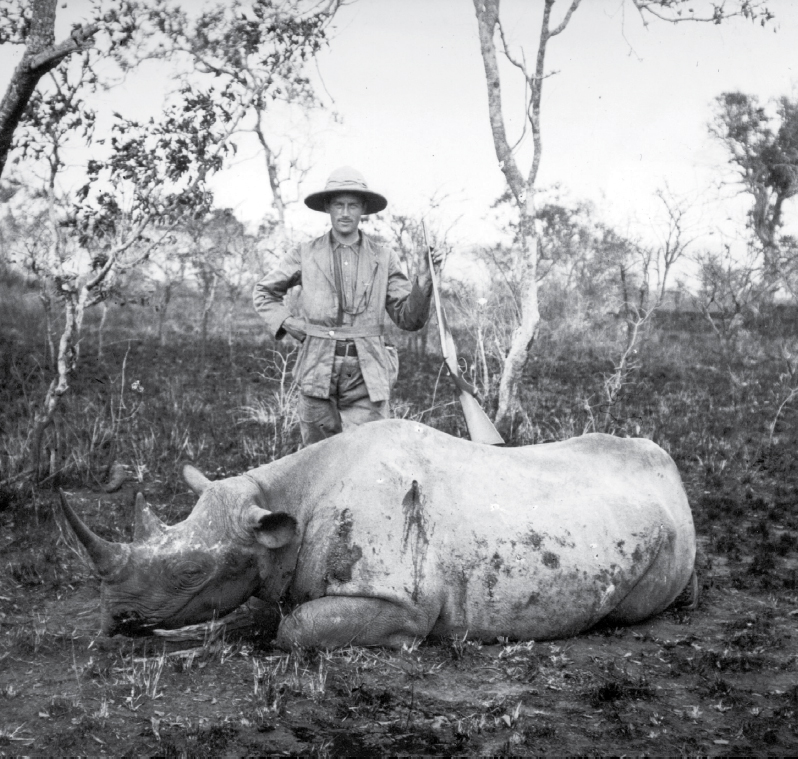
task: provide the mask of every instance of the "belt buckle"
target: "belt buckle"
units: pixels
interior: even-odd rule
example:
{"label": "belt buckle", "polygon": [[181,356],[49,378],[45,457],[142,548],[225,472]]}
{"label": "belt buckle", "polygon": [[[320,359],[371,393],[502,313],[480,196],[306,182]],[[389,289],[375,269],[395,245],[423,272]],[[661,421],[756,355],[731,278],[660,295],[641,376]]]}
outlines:
{"label": "belt buckle", "polygon": [[354,341],[337,341],[335,353],[340,356],[347,357],[357,357],[357,352]]}

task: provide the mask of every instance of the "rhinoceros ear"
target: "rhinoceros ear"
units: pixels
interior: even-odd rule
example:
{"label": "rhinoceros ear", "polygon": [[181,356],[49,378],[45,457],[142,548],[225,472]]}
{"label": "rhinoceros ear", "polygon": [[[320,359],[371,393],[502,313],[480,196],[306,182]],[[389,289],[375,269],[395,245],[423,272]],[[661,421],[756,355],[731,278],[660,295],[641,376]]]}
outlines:
{"label": "rhinoceros ear", "polygon": [[297,533],[297,523],[295,518],[284,512],[271,512],[252,506],[248,514],[249,525],[254,531],[256,540],[264,546],[271,549],[277,549],[285,546],[293,540]]}
{"label": "rhinoceros ear", "polygon": [[186,482],[190,488],[195,494],[200,495],[212,482],[193,466],[186,464],[183,469],[183,475]]}
{"label": "rhinoceros ear", "polygon": [[161,535],[167,529],[167,525],[160,520],[158,516],[153,513],[147,504],[142,493],[138,492],[136,497],[135,506],[134,542],[144,542],[149,539]]}

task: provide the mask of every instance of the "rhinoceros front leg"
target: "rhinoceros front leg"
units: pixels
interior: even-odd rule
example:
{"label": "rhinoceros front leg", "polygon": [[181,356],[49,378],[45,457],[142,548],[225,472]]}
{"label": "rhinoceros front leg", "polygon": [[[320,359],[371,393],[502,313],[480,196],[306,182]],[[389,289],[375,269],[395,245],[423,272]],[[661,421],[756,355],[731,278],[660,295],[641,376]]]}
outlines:
{"label": "rhinoceros front leg", "polygon": [[289,649],[295,646],[306,647],[333,648],[351,645],[400,648],[405,644],[409,645],[424,638],[434,626],[435,618],[430,619],[430,614],[418,609],[410,609],[382,599],[355,597],[327,596],[302,604],[281,621],[275,644],[282,649]]}

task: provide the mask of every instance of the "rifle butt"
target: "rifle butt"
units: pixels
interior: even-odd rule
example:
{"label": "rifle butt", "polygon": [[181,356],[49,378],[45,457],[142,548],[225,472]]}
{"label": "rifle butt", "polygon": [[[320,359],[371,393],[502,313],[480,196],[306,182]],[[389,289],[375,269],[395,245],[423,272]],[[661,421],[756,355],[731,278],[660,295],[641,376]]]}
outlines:
{"label": "rifle butt", "polygon": [[485,412],[481,407],[474,396],[464,390],[459,393],[459,398],[470,437],[473,442],[491,445],[503,445],[504,441]]}

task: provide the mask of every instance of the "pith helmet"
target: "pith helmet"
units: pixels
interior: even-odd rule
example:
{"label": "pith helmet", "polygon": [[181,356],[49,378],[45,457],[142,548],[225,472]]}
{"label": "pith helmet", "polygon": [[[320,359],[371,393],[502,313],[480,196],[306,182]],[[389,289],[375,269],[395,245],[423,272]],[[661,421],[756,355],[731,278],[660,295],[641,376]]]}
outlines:
{"label": "pith helmet", "polygon": [[362,195],[366,205],[364,214],[378,213],[387,207],[387,199],[383,196],[368,189],[365,179],[361,173],[355,169],[347,166],[339,168],[331,173],[323,190],[309,194],[304,201],[305,205],[314,211],[325,212],[325,204],[334,194],[347,192]]}

